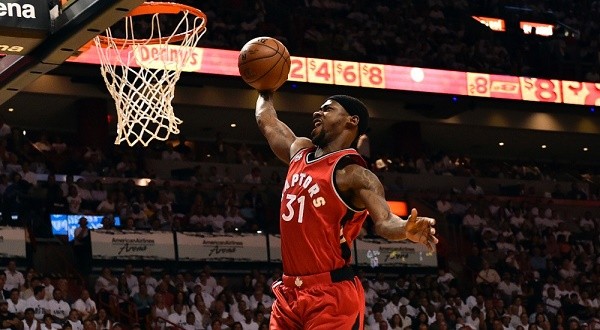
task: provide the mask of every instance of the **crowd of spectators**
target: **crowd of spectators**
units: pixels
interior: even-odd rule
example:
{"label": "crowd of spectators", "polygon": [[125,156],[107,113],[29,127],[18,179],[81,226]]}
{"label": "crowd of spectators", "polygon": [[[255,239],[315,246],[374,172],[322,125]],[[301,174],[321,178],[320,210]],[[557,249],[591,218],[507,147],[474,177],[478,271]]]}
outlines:
{"label": "crowd of spectators", "polygon": [[[593,210],[575,209],[529,200],[489,198],[473,178],[466,187],[431,202],[441,214],[440,225],[445,220],[460,230],[457,237],[468,243],[469,251],[464,269],[449,268],[442,262],[439,275],[367,275],[360,273],[367,299],[366,323],[369,329],[419,329],[423,328],[494,329],[501,327],[511,329],[558,329],[594,323],[598,317],[598,277],[600,273],[598,249],[600,223]],[[41,187],[44,191],[44,207],[55,213],[120,215],[125,229],[196,230],[212,232],[254,231],[263,227],[269,214],[276,218],[282,179],[279,172],[264,173],[260,170],[271,161],[259,155],[264,149],[228,143],[219,138],[209,143],[196,143],[183,139],[144,150],[126,149],[79,148],[60,136],[44,133],[31,142],[9,128],[0,143],[4,173],[0,177],[11,178],[2,189],[3,207],[24,202],[23,196]],[[15,313],[19,322],[48,322],[47,329],[62,327],[107,329],[106,316],[115,322],[135,304],[140,327],[169,327],[172,322],[186,329],[253,329],[265,327],[272,298],[268,285],[281,274],[278,270],[263,274],[255,272],[240,280],[222,275],[213,281],[208,270],[158,274],[151,269],[135,271],[127,265],[123,272],[108,268],[102,271],[94,285],[76,294],[65,279],[49,279],[29,269],[18,288],[4,285],[3,297],[18,296],[13,302],[0,303],[0,315],[9,315],[3,309],[19,303],[18,297],[30,305],[43,299],[53,302],[44,307]],[[465,157],[442,156],[429,157],[423,156],[395,168],[395,161],[384,161],[388,171],[436,175],[481,176],[489,172],[477,162]],[[145,186],[138,185],[136,180],[153,175],[144,162],[150,158],[178,161],[189,160],[201,161],[185,177],[188,182],[182,185],[178,181],[152,180]],[[501,171],[492,172],[523,179],[546,180],[546,172],[506,165]],[[247,173],[219,172],[213,162],[246,164]],[[554,191],[555,198],[589,199],[575,184],[570,191]],[[64,182],[56,182],[54,172],[58,169],[68,174]],[[8,264],[7,283],[14,281],[14,264]],[[39,173],[48,173],[48,180],[36,181]],[[61,306],[61,315],[51,312],[54,305]],[[108,215],[103,224],[109,229],[112,224]],[[111,177],[119,179],[106,186],[104,181]],[[372,162],[375,170],[387,170],[377,166],[379,159]],[[50,283],[61,290],[50,293]]]}
{"label": "crowd of spectators", "polygon": [[148,266],[135,273],[131,264],[126,265],[121,273],[116,274],[109,268],[104,268],[97,277],[92,288],[82,287],[64,277],[52,278],[38,273],[31,267],[24,273],[17,269],[15,261],[11,260],[4,272],[0,273],[0,286],[2,293],[0,297],[0,325],[3,329],[22,330],[55,330],[60,329],[83,330],[158,329],[212,330],[229,329],[268,329],[268,320],[273,299],[268,289],[279,273],[275,272],[271,278],[255,270],[231,285],[227,276],[219,276],[216,280],[208,266],[196,272],[188,271],[174,273],[164,272],[157,274]]}
{"label": "crowd of spectators", "polygon": [[[462,277],[467,279],[465,288],[473,288],[473,292],[466,300],[467,307],[463,307],[463,320],[474,329],[483,329],[484,323],[487,329],[531,329],[534,323],[536,329],[595,329],[600,327],[600,299],[597,295],[600,272],[600,259],[599,250],[600,222],[593,207],[585,208],[562,207],[554,204],[552,200],[533,202],[526,200],[511,199],[501,200],[496,197],[485,198],[482,191],[478,194],[475,187],[468,195],[442,194],[434,203],[443,220],[459,230],[462,249],[471,250],[465,261]],[[444,321],[449,322],[447,313]]]}
{"label": "crowd of spectators", "polygon": [[[283,2],[265,0],[252,2],[232,1],[205,1],[200,6],[189,0],[185,3],[198,6],[208,15],[209,33],[200,42],[204,46],[238,50],[251,38],[267,35],[285,42],[292,55],[455,70],[544,77],[550,73],[556,78],[579,80],[598,81],[600,72],[599,26],[596,19],[600,10],[598,1],[573,1],[565,0],[543,1],[532,0],[520,1],[417,0],[405,1],[354,1],[350,2],[327,0],[287,1]],[[552,37],[524,35],[517,25],[519,20],[555,23],[556,28]],[[472,19],[472,14],[502,18],[507,21],[507,32],[494,32]]]}
{"label": "crowd of spectators", "polygon": [[[237,1],[204,1],[201,5],[189,0],[180,2],[202,9],[208,17],[208,34],[200,40],[200,46],[238,50],[250,39],[267,35],[282,41],[293,55],[322,58],[488,73],[546,77],[600,82],[600,27],[596,19],[600,9],[598,1],[587,0],[581,1],[557,0],[549,1],[529,0],[521,1],[509,0],[487,1],[464,0],[356,1],[349,2],[329,0],[294,0],[283,3],[271,0],[249,2]],[[555,24],[554,33],[551,37],[524,34],[519,25],[520,20]],[[495,32],[473,19],[473,15],[500,18],[506,20],[506,32]],[[159,19],[164,33],[172,34],[180,17],[164,15]],[[141,19],[135,26],[135,32],[145,36],[150,32],[152,23]],[[124,35],[124,30],[117,25],[114,35]]]}
{"label": "crowd of spectators", "polygon": [[[452,0],[362,1],[309,0],[305,1],[208,1],[186,1],[208,13],[210,27],[200,46],[236,49],[255,36],[270,35],[284,42],[294,55],[505,74],[546,76],[599,82],[600,59],[598,14],[600,1],[539,0],[497,1]],[[489,198],[473,178],[468,185],[431,201],[441,216],[439,222],[447,221],[456,232],[448,233],[468,247],[464,267],[452,268],[442,261],[438,274],[395,275],[384,272],[373,275],[359,272],[365,290],[366,304],[365,324],[368,329],[595,329],[600,327],[600,244],[600,221],[593,210],[568,208],[529,200]],[[11,213],[35,209],[46,222],[49,213],[92,214],[107,215],[102,226],[112,228],[112,216],[121,216],[123,229],[192,230],[220,233],[263,229],[277,215],[283,172],[262,173],[261,168],[275,163],[265,146],[226,143],[220,135],[212,142],[180,140],[143,149],[79,147],[59,134],[42,133],[30,142],[21,132],[0,122],[0,193],[2,197],[2,223],[8,223]],[[263,274],[257,270],[240,278],[213,274],[210,268],[158,273],[150,267],[136,270],[127,264],[122,271],[104,267],[92,285],[78,286],[66,278],[51,278],[32,269],[21,274],[12,260],[0,278],[0,328],[25,329],[119,330],[123,321],[128,328],[239,329],[267,329],[273,297],[269,286],[282,275],[278,268]],[[373,157],[372,168],[377,172],[415,173],[441,176],[484,177],[529,180],[556,180],[566,173],[573,179],[591,172],[584,168],[574,176],[572,166],[532,162],[506,162],[475,160],[467,156],[440,153],[431,155]],[[568,27],[569,35],[559,34],[549,38],[523,35],[513,32],[495,33],[469,18],[473,14],[515,17],[526,12],[529,17],[552,18]],[[140,178],[157,178],[145,161],[152,158],[173,161],[191,160],[203,163],[176,176],[186,184],[164,178],[138,183]],[[549,197],[579,200],[596,199],[597,194],[587,194],[575,183],[570,191],[554,190]],[[219,172],[217,167],[206,163],[247,164],[248,173]],[[403,190],[401,180],[387,188]],[[137,319],[122,319],[122,315],[137,315]],[[65,181],[55,179],[61,173],[67,174]],[[31,208],[41,198],[41,209]],[[107,186],[105,178],[118,178]],[[38,174],[48,175],[40,182]]]}
{"label": "crowd of spectators", "polygon": [[[24,210],[37,212],[42,224],[34,226],[40,235],[49,235],[48,214],[88,214],[107,215],[104,225],[111,229],[111,217],[120,216],[122,229],[207,231],[217,233],[234,232],[253,232],[266,229],[277,230],[276,226],[265,227],[276,218],[285,168],[279,164],[264,145],[250,146],[243,143],[229,143],[218,134],[214,141],[195,141],[184,138],[166,143],[157,143],[146,149],[115,147],[77,147],[69,138],[57,133],[31,132],[26,139],[20,130],[8,128],[4,136],[0,136],[0,160],[4,168],[0,175],[0,194],[2,198],[2,224],[11,223],[9,217]],[[466,156],[437,153],[428,155],[371,158],[372,169],[377,173],[383,172],[465,177],[554,181],[566,178],[570,180],[582,178],[581,173],[590,173],[586,167],[580,172],[568,164],[476,160]],[[173,171],[169,177],[158,177],[147,163],[153,158],[175,162],[192,161],[190,168]],[[561,191],[558,184],[551,197],[561,199],[597,199],[596,190]],[[386,188],[391,192],[407,192],[399,175],[395,181],[386,183]],[[533,196],[537,193],[522,189],[516,194]],[[241,164],[245,172],[230,169]],[[465,193],[464,187],[457,187],[456,193]],[[31,208],[32,204],[41,208]],[[45,228],[47,233],[40,233]]]}
{"label": "crowd of spectators", "polygon": [[[573,220],[550,204],[515,203],[511,200],[501,203],[496,199],[486,202],[480,198],[448,201],[444,195],[434,202],[443,216],[439,221],[457,219],[471,252],[467,254],[464,267],[452,270],[442,263],[437,274],[394,274],[373,269],[368,273],[359,269],[358,274],[364,286],[366,300],[365,329],[597,329],[600,325],[600,299],[599,295],[600,259],[597,252],[599,247],[600,221],[589,211]],[[271,284],[281,276],[281,271],[275,268],[267,272],[253,271],[240,277],[214,274],[210,267],[172,272],[158,272],[148,266],[135,270],[129,263],[121,270],[103,268],[91,287],[77,291],[69,288],[67,279],[51,279],[30,269],[23,275],[16,269],[14,261],[10,261],[4,274],[0,274],[0,280],[6,300],[0,300],[0,322],[42,322],[50,329],[113,329],[120,322],[132,328],[235,329],[267,329],[270,310],[274,297],[270,291]],[[121,319],[122,314],[138,315],[132,319]],[[8,328],[21,329],[11,323],[3,323]]]}

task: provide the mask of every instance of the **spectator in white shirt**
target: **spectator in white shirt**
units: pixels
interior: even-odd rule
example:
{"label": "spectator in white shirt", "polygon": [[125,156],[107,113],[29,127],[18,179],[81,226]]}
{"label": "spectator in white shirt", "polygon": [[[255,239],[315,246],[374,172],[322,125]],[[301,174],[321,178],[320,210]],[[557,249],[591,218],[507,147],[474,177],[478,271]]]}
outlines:
{"label": "spectator in white shirt", "polygon": [[399,313],[402,323],[402,325],[403,329],[412,329],[412,319],[408,314],[408,310],[406,305],[401,305],[399,309]]}
{"label": "spectator in white shirt", "polygon": [[476,215],[476,211],[475,207],[471,206],[468,209],[468,210],[463,219],[463,224],[464,226],[473,230],[478,230],[482,227],[481,226],[485,225],[485,221],[477,214]]}
{"label": "spectator in white shirt", "polygon": [[23,326],[22,330],[39,330],[39,321],[35,318],[35,314],[33,308],[27,308],[25,311],[25,316],[23,320],[22,319]]}
{"label": "spectator in white shirt", "polygon": [[133,290],[139,286],[138,279],[133,273],[133,267],[131,264],[127,264],[126,266],[125,264],[123,276],[125,277],[129,290],[133,292]]}
{"label": "spectator in white shirt", "polygon": [[254,310],[257,308],[258,304],[262,304],[265,308],[266,310],[270,311],[271,308],[273,303],[273,299],[268,295],[264,292],[264,286],[260,283],[256,283],[254,293],[249,297],[250,307]]}
{"label": "spectator in white shirt", "polygon": [[49,277],[48,276],[44,276],[42,280],[42,285],[44,286],[45,290],[45,299],[49,301],[50,300],[53,298],[53,292],[55,288],[54,287]]}
{"label": "spectator in white shirt", "polygon": [[231,206],[228,213],[224,220],[226,222],[230,222],[234,228],[241,228],[246,225],[246,221],[245,219],[241,217],[239,208],[236,206]]}
{"label": "spectator in white shirt", "polygon": [[549,287],[547,291],[547,296],[544,301],[544,302],[546,306],[546,311],[554,315],[555,315],[562,306],[562,304],[560,300],[556,295],[556,291],[554,287]]}
{"label": "spectator in white shirt", "polygon": [[514,214],[513,215],[510,219],[510,225],[516,228],[520,228],[524,221],[525,223],[525,218],[521,209],[516,209]]}
{"label": "spectator in white shirt", "polygon": [[206,268],[200,272],[198,277],[196,278],[195,283],[201,285],[202,287],[202,291],[207,292],[212,294],[213,291],[217,284],[216,280],[214,277],[210,276],[210,269]]}
{"label": "spectator in white shirt", "polygon": [[196,323],[195,314],[192,312],[188,312],[186,315],[186,322],[181,327],[185,330],[193,330],[202,329],[201,324],[197,322]]}
{"label": "spectator in white shirt", "polygon": [[23,319],[25,310],[27,308],[27,304],[26,300],[20,298],[20,290],[15,288],[10,291],[10,299],[8,299],[8,311],[14,314],[16,314],[19,319]]}
{"label": "spectator in white shirt", "polygon": [[46,314],[43,319],[43,323],[40,326],[40,330],[59,330],[62,328],[59,324],[55,323],[53,318],[52,315],[48,314]]}
{"label": "spectator in white shirt", "polygon": [[[189,300],[194,302],[195,306],[197,301],[204,302],[206,306],[211,306],[212,302],[215,300],[213,296],[207,292],[203,291],[201,285],[197,284],[194,288],[194,292],[190,294],[189,299]],[[198,319],[198,314],[197,317]]]}
{"label": "spectator in white shirt", "polygon": [[83,319],[87,319],[91,317],[96,314],[97,309],[96,308],[96,304],[90,297],[88,290],[83,289],[81,293],[81,297],[72,305],[72,310],[78,311],[77,317],[80,313]]}
{"label": "spectator in white shirt", "polygon": [[[185,312],[183,310],[183,305],[179,303],[175,303],[173,307],[173,313],[171,313],[168,317],[168,321],[178,326],[183,327],[187,322],[187,316]],[[167,323],[167,328],[174,328],[176,327],[171,324]]]}
{"label": "spectator in white shirt", "polygon": [[443,214],[445,215],[451,211],[452,209],[452,205],[448,199],[448,198],[447,194],[442,194],[436,202],[436,206],[438,211]]}
{"label": "spectator in white shirt", "polygon": [[152,288],[154,292],[157,286],[158,286],[158,282],[156,278],[152,275],[152,268],[148,266],[145,266],[143,269],[143,273],[145,276],[145,283]]}
{"label": "spectator in white shirt", "polygon": [[70,185],[68,189],[68,194],[66,198],[67,200],[68,205],[68,209],[71,214],[76,214],[80,213],[81,203],[82,205],[82,199],[79,195],[78,190],[75,185]]}
{"label": "spectator in white shirt", "polygon": [[[109,316],[105,308],[100,308],[98,311],[96,320],[95,321],[97,328],[97,330],[111,330],[113,325],[113,322]],[[143,316],[138,314],[138,316],[142,318]],[[133,330],[134,326],[132,326]]]}
{"label": "spectator in white shirt", "polygon": [[483,261],[483,268],[478,274],[476,281],[479,284],[486,284],[495,287],[499,284],[501,280],[499,275],[496,270],[492,269],[487,261]]}
{"label": "spectator in white shirt", "polygon": [[93,185],[90,191],[91,197],[93,201],[100,202],[106,199],[107,197],[107,192],[103,186],[101,181],[99,180],[95,180],[97,181],[94,181]]}
{"label": "spectator in white shirt", "polygon": [[523,294],[521,288],[515,283],[511,281],[511,275],[506,271],[503,275],[503,280],[498,284],[497,288],[499,292],[503,294],[504,301],[511,301],[515,296]]}
{"label": "spectator in white shirt", "polygon": [[27,300],[27,308],[32,308],[34,311],[34,315],[36,319],[41,321],[46,313],[48,312],[47,307],[47,301],[44,299],[45,295],[45,291],[43,286],[39,285],[34,288],[34,295]]}
{"label": "spectator in white shirt", "polygon": [[218,206],[215,205],[211,207],[210,215],[209,213],[206,217],[206,219],[207,223],[214,233],[223,233],[224,223],[225,223],[225,219],[221,213]]}
{"label": "spectator in white shirt", "polygon": [[586,211],[583,217],[582,216],[579,222],[579,225],[583,233],[584,232],[592,232],[595,228],[595,224],[594,220],[590,211]]}
{"label": "spectator in white shirt", "polygon": [[118,294],[118,290],[117,287],[118,283],[118,279],[113,276],[112,272],[109,268],[105,267],[102,270],[101,275],[97,278],[95,286],[95,291],[97,295],[103,293],[106,295],[114,294]]}
{"label": "spectator in white shirt", "polygon": [[473,329],[483,329],[484,321],[483,323],[484,317],[481,313],[480,309],[476,306],[474,306],[471,310],[471,311],[470,315],[465,317],[465,323],[470,327]]}
{"label": "spectator in white shirt", "polygon": [[385,305],[382,313],[384,318],[386,319],[390,319],[396,314],[400,314],[399,310],[402,305],[400,302],[400,296],[398,293],[394,293],[391,297],[390,301]]}
{"label": "spectator in white shirt", "polygon": [[380,297],[385,297],[389,295],[391,287],[390,286],[388,282],[386,281],[383,273],[378,273],[376,276],[376,281],[372,283],[374,284],[372,286],[373,288],[377,293]]}
{"label": "spectator in white shirt", "polygon": [[108,193],[106,199],[100,202],[101,203],[97,206],[96,211],[101,214],[114,214],[116,211],[115,195],[112,193]]}
{"label": "spectator in white shirt", "polygon": [[441,287],[444,293],[449,291],[450,285],[452,281],[455,277],[449,272],[445,269],[441,267],[438,271],[438,275],[437,282]]}
{"label": "spectator in white shirt", "polygon": [[210,313],[206,307],[206,304],[198,296],[198,299],[195,299],[194,304],[191,309],[191,311],[195,316],[196,324],[200,326],[200,329],[204,329],[210,321],[211,317]]}
{"label": "spectator in white shirt", "polygon": [[253,317],[255,313],[253,313],[251,309],[247,309],[243,312],[244,314],[244,319],[241,323],[242,327],[243,330],[257,330],[259,329],[259,325],[255,322]]}
{"label": "spectator in white shirt", "polygon": [[243,312],[247,309],[248,309],[246,301],[242,300],[241,300],[234,305],[230,305],[229,312],[231,315],[234,321],[239,322],[243,322],[244,320],[244,316]]}
{"label": "spectator in white shirt", "polygon": [[54,298],[47,303],[47,308],[49,312],[52,316],[54,321],[61,323],[63,323],[66,319],[70,313],[71,308],[67,302],[63,300],[63,292],[58,288],[54,290],[53,295]]}
{"label": "spectator in white shirt", "polygon": [[73,330],[83,330],[83,325],[80,318],[79,313],[76,309],[72,309],[70,313],[68,318],[67,321],[70,325],[72,329]]}
{"label": "spectator in white shirt", "polygon": [[368,306],[372,306],[378,301],[379,297],[377,293],[371,286],[369,281],[367,280],[363,280],[362,282],[364,290],[366,305]]}
{"label": "spectator in white shirt", "polygon": [[6,280],[4,286],[4,290],[10,291],[14,288],[20,289],[25,283],[24,277],[22,273],[16,269],[16,263],[14,260],[10,260],[7,267],[5,271],[6,276]]}

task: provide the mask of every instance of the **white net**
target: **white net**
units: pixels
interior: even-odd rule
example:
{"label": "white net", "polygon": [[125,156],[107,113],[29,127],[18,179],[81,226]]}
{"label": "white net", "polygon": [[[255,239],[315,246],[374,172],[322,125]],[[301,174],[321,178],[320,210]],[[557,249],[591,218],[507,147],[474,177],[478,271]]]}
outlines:
{"label": "white net", "polygon": [[[140,31],[140,23],[133,20],[138,16],[127,16],[124,20],[124,31],[117,31],[124,34],[123,38],[113,37],[113,32],[109,27],[104,37],[99,36],[93,39],[101,61],[101,73],[108,89],[115,102],[118,118],[115,145],[126,141],[130,147],[139,142],[145,147],[154,139],[163,141],[168,139],[170,134],[179,134],[178,125],[183,122],[175,116],[172,104],[175,91],[175,84],[179,80],[182,70],[196,61],[195,47],[205,31],[205,17],[200,17],[187,11],[181,11],[182,17],[178,24],[165,19],[165,16],[175,16],[170,14],[152,13],[150,24],[145,26],[143,39],[136,39],[134,28]],[[161,24],[163,29],[167,27],[173,30],[170,34],[163,36]]]}

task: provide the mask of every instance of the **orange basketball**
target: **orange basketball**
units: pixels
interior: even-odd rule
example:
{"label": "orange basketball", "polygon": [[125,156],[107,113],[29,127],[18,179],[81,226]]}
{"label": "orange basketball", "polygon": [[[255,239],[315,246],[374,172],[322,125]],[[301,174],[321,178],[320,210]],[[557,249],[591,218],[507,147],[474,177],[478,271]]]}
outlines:
{"label": "orange basketball", "polygon": [[275,91],[287,80],[291,64],[289,52],[283,44],[274,38],[266,37],[258,37],[247,42],[241,50],[238,59],[238,66],[239,72],[244,81],[254,88],[260,91]]}

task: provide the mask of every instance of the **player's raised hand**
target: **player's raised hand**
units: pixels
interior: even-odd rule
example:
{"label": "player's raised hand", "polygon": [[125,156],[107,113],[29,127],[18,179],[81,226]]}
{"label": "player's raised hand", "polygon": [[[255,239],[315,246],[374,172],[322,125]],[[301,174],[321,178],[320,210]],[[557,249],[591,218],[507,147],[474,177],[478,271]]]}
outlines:
{"label": "player's raised hand", "polygon": [[410,240],[417,243],[421,243],[427,246],[430,252],[434,252],[435,246],[438,242],[438,240],[435,236],[435,228],[432,227],[435,225],[435,221],[433,218],[423,217],[418,217],[417,209],[413,208],[409,217],[406,224],[406,237]]}

